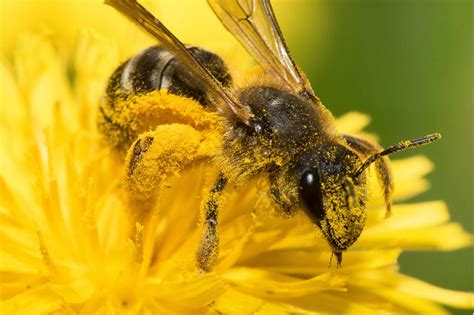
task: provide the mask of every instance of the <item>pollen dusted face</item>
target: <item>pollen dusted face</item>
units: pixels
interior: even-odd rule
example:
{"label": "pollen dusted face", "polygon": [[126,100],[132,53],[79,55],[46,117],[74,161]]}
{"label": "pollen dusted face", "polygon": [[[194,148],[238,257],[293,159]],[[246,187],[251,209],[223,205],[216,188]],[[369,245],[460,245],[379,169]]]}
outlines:
{"label": "pollen dusted face", "polygon": [[354,180],[351,176],[360,165],[361,161],[355,153],[340,145],[325,146],[322,150],[312,151],[312,157],[308,156],[309,165],[305,163],[305,170],[300,181],[300,194],[303,207],[310,218],[320,228],[326,239],[336,254],[349,248],[357,239],[363,230],[367,216],[365,212],[366,194],[366,179],[362,175]]}
{"label": "pollen dusted face", "polygon": [[326,212],[325,218],[318,223],[325,237],[335,251],[343,251],[349,248],[359,237],[365,225],[367,216],[365,210],[365,205],[356,204],[352,205],[343,202],[346,197],[346,193],[343,191],[339,191],[329,196],[323,201]]}

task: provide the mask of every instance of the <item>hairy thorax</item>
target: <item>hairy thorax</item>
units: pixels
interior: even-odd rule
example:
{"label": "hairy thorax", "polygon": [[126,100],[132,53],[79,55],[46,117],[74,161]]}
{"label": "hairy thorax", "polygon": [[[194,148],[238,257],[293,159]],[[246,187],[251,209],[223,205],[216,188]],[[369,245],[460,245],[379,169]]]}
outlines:
{"label": "hairy thorax", "polygon": [[239,99],[243,104],[249,107],[254,115],[254,125],[250,127],[233,119],[229,119],[224,123],[223,152],[223,161],[218,162],[229,177],[234,179],[238,182],[255,175],[266,171],[270,172],[275,169],[286,167],[293,162],[294,157],[322,142],[326,138],[334,134],[333,119],[329,112],[320,104],[313,104],[298,96],[277,88],[265,86],[254,86],[240,90]]}

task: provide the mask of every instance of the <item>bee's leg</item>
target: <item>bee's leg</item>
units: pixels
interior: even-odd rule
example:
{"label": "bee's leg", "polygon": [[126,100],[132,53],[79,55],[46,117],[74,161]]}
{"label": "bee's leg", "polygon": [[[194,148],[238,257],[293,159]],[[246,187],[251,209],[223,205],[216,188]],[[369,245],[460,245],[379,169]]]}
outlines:
{"label": "bee's leg", "polygon": [[169,177],[180,172],[185,166],[198,159],[206,157],[207,152],[203,148],[209,148],[209,144],[205,143],[206,137],[200,132],[188,125],[178,124],[168,124],[158,126],[154,131],[143,133],[138,138],[131,146],[127,154],[125,166],[125,174],[124,185],[127,191],[132,210],[137,217],[142,218],[149,214],[156,201],[157,195],[160,189],[166,182]]}
{"label": "bee's leg", "polygon": [[227,178],[221,173],[218,177],[213,187],[205,199],[203,204],[204,210],[204,231],[202,237],[196,256],[197,264],[199,269],[205,272],[211,271],[213,265],[218,257],[219,249],[219,238],[217,230],[219,203],[219,201],[221,194],[227,182]]}
{"label": "bee's leg", "polygon": [[[375,162],[377,174],[379,180],[383,187],[384,195],[385,202],[387,211],[386,212],[386,217],[390,216],[391,212],[391,193],[393,189],[393,178],[390,165],[390,161],[388,157],[384,156]],[[371,155],[382,151],[383,149],[381,146],[360,138],[349,135],[343,135],[343,137],[351,148],[367,157]]]}
{"label": "bee's leg", "polygon": [[274,174],[270,174],[269,178],[270,182],[269,195],[271,198],[278,206],[280,213],[287,217],[294,216],[296,208],[293,206],[299,202],[294,198],[294,194],[285,190],[286,184],[285,186],[283,177],[279,177]]}

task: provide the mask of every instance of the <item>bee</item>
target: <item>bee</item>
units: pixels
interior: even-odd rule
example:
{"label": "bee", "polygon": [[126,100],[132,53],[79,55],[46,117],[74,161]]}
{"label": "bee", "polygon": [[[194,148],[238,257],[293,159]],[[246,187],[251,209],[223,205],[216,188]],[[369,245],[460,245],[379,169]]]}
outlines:
{"label": "bee", "polygon": [[[403,141],[384,150],[377,144],[351,135],[338,133],[333,116],[316,95],[305,75],[292,59],[269,0],[208,0],[208,4],[229,32],[234,35],[260,66],[267,82],[234,89],[231,75],[225,63],[218,55],[198,47],[186,46],[143,6],[133,0],[106,0],[107,4],[115,8],[158,40],[159,45],[144,50],[121,65],[114,73],[109,81],[105,99],[99,109],[99,127],[115,146],[127,152],[125,181],[130,197],[140,204],[152,203],[163,172],[186,164],[197,158],[207,158],[218,166],[220,171],[214,185],[203,201],[204,229],[196,257],[197,265],[202,271],[210,271],[218,256],[219,238],[217,229],[220,196],[227,185],[246,183],[261,175],[268,176],[269,183],[268,196],[280,211],[289,216],[302,209],[322,233],[337,259],[337,266],[341,265],[342,255],[358,238],[363,231],[367,216],[365,209],[368,195],[366,174],[370,165],[374,164],[384,195],[388,216],[391,211],[391,197],[393,182],[388,155],[396,152],[430,143],[441,138],[437,133],[413,140]],[[128,109],[117,105],[122,100],[129,100],[132,96],[150,93],[156,90],[166,90],[170,93],[197,100],[202,108],[202,115],[212,114],[219,116],[221,137],[219,148],[213,156],[202,157],[199,152],[206,138],[192,142],[190,135],[201,132],[197,124],[188,124],[166,112],[156,114],[156,130],[139,134],[123,120],[119,119],[121,112]],[[174,146],[163,149],[163,137]],[[157,166],[156,160],[160,160],[162,168]],[[176,122],[173,129],[166,127]]]}

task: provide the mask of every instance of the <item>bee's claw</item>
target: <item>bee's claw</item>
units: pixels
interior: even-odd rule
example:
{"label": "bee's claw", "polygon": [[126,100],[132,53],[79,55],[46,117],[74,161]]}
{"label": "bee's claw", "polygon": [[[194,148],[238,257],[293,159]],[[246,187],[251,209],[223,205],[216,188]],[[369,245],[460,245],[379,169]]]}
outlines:
{"label": "bee's claw", "polygon": [[336,268],[338,268],[342,267],[342,252],[338,251],[332,251],[330,259],[328,266],[328,268],[330,268],[332,263],[333,256],[336,256],[337,259]]}
{"label": "bee's claw", "polygon": [[337,266],[336,264],[337,268],[343,267],[342,266],[342,252],[334,252],[335,257],[336,255],[337,261]]}

